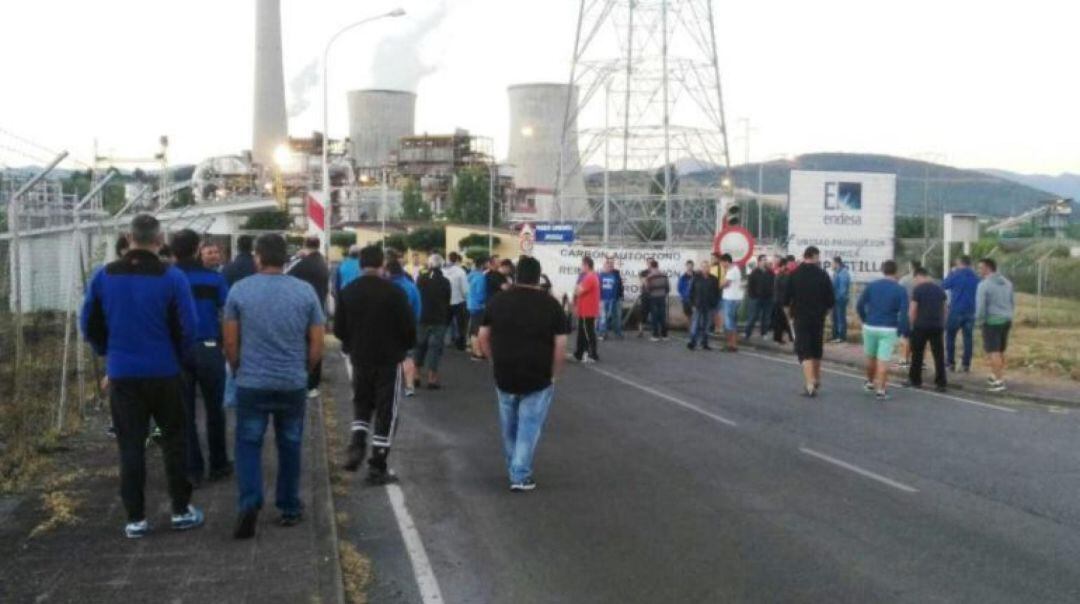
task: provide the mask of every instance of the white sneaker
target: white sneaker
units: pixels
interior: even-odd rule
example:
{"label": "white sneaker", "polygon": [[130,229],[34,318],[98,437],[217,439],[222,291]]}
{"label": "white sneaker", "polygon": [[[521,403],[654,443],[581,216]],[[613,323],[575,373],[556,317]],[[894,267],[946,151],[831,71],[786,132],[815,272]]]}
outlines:
{"label": "white sneaker", "polygon": [[405,387],[404,392],[405,397],[410,398],[411,398],[415,396],[415,390],[411,388],[406,388]]}
{"label": "white sneaker", "polygon": [[320,396],[320,392],[318,388],[311,388],[307,393],[307,398],[312,399],[316,398]]}
{"label": "white sneaker", "polygon": [[876,389],[875,385],[870,381],[866,381],[864,384],[864,391],[869,392],[874,392]]}
{"label": "white sneaker", "polygon": [[584,356],[581,362],[583,364],[592,364],[596,363],[596,361],[590,357],[588,356]]}

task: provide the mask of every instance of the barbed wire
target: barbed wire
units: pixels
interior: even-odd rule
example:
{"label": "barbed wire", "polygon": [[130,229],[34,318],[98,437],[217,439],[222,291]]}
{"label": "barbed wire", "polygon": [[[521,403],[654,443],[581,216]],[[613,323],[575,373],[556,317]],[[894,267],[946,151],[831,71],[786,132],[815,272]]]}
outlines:
{"label": "barbed wire", "polygon": [[[2,139],[6,137],[35,149],[39,152],[44,153],[46,158],[43,163],[47,163],[61,153],[57,150],[53,149],[27,138],[14,133],[0,126],[0,148],[8,150],[24,156],[32,158],[37,162],[42,163],[42,156],[36,156],[16,148],[3,144]],[[92,169],[91,165],[69,154],[62,163],[72,163],[84,169]]]}

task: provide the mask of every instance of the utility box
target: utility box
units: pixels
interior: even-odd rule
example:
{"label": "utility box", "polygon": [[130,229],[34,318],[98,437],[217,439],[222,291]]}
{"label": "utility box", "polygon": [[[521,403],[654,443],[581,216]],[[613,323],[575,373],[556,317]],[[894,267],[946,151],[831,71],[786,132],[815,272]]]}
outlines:
{"label": "utility box", "polygon": [[970,245],[979,240],[979,233],[978,216],[974,214],[957,214],[945,213],[944,218],[943,232],[944,258],[943,275],[948,273],[950,269],[950,263],[951,243],[963,243],[964,254],[970,253]]}

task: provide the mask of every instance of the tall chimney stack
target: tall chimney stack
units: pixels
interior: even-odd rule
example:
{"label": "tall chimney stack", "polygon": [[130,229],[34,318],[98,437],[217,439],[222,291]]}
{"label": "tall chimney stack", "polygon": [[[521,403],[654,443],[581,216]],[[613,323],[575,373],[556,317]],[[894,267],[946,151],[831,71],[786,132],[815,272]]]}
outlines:
{"label": "tall chimney stack", "polygon": [[283,69],[280,0],[256,0],[256,40],[253,141],[252,150],[254,161],[265,166],[272,165],[275,148],[287,140],[288,132]]}

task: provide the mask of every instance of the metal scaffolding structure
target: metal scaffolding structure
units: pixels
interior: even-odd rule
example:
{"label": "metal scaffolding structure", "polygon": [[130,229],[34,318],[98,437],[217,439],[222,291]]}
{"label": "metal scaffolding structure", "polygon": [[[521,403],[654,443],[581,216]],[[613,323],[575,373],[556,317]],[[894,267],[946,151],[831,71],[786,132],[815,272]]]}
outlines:
{"label": "metal scaffolding structure", "polygon": [[[580,154],[564,153],[560,163],[556,204],[559,208],[572,202],[564,195],[563,175],[576,174],[587,166],[603,166],[603,196],[591,195],[589,201],[602,221],[605,242],[613,232],[640,231],[637,224],[661,220],[663,239],[669,241],[715,227],[715,221],[703,226],[700,221],[716,214],[718,203],[730,188],[730,162],[717,49],[716,26],[711,0],[581,0],[569,82],[580,90],[577,106],[566,103],[564,141],[576,134],[580,142]],[[679,166],[688,171],[711,171],[716,180],[688,195],[681,195]],[[582,126],[577,133],[569,131],[575,123]],[[631,174],[645,174],[647,178],[626,178]],[[622,176],[613,184],[612,173]]]}

